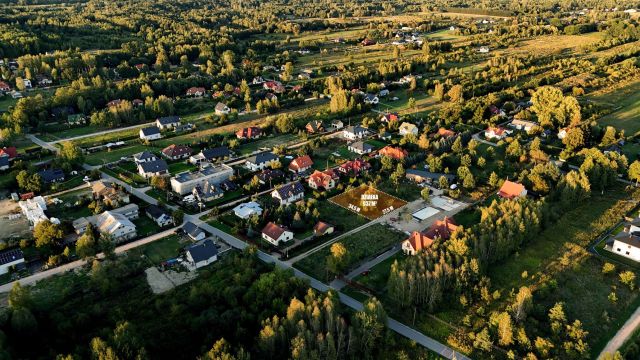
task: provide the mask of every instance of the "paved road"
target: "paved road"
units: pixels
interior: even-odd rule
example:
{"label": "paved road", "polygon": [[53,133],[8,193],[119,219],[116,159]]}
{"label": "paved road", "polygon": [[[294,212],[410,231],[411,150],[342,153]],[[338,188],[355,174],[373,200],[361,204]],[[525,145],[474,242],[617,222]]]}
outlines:
{"label": "paved road", "polygon": [[[463,354],[457,352],[435,340],[389,317],[387,324],[388,327],[399,334],[408,338],[435,352],[448,359],[454,359],[471,360]],[[295,276],[309,281],[311,287],[321,292],[325,292],[333,288],[306,274],[294,268],[287,262],[280,261],[272,256],[261,251],[258,251],[258,256],[260,260],[269,263],[273,263],[280,268],[293,270]],[[185,215],[185,218],[194,223],[203,229],[222,239],[230,245],[239,249],[243,249],[248,246],[246,243],[210,225],[191,215]],[[363,309],[362,303],[338,291],[341,302],[353,309],[358,311]]]}
{"label": "paved road", "polygon": [[615,353],[634,332],[634,331],[640,327],[640,307],[638,307],[632,315],[618,331],[614,336],[607,344],[598,357],[598,359],[602,358],[605,354],[609,353],[611,354]]}
{"label": "paved road", "polygon": [[[4,293],[10,291],[15,282],[20,282],[21,285],[32,285],[41,280],[84,266],[88,262],[85,260],[78,260],[50,269],[36,273],[27,277],[22,278],[16,281],[5,284],[0,286],[0,293]],[[115,249],[116,254],[122,253],[132,249],[152,242],[167,236],[175,232],[177,228],[172,228],[121,246]],[[96,256],[101,259],[104,255],[101,253]]]}
{"label": "paved road", "polygon": [[60,151],[57,147],[52,145],[49,143],[42,140],[31,134],[27,134],[26,137],[28,138],[34,143],[42,147],[50,150],[53,152],[57,153]]}
{"label": "paved road", "polygon": [[149,126],[155,124],[155,120],[154,122],[139,124],[126,127],[115,128],[101,131],[95,132],[88,134],[56,140],[48,143],[50,144],[54,144],[66,141],[72,141],[90,137],[103,135],[115,132],[123,131]]}

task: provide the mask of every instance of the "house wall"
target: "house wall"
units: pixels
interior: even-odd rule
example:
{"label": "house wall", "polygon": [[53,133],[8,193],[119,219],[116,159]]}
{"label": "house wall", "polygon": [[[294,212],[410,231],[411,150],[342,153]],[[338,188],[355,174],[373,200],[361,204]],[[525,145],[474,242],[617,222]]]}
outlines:
{"label": "house wall", "polygon": [[410,255],[415,255],[415,251],[409,241],[404,241],[402,244],[402,249],[405,254]]}
{"label": "house wall", "polygon": [[615,240],[612,246],[612,250],[611,251],[621,256],[631,259],[635,261],[640,262],[640,248],[635,247],[621,242],[616,240]]}
{"label": "house wall", "polygon": [[10,268],[15,265],[22,263],[24,263],[24,259],[23,258],[1,265],[0,266],[0,275],[2,275],[8,273]]}

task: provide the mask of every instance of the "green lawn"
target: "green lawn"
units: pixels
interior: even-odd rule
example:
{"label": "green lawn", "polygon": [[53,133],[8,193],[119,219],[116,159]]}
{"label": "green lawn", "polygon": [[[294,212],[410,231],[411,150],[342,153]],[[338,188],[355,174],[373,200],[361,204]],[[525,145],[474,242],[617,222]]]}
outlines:
{"label": "green lawn", "polygon": [[181,249],[185,247],[188,243],[182,240],[180,236],[176,235],[170,235],[168,236],[131,250],[129,252],[130,255],[137,256],[145,255],[153,264],[158,264],[163,261],[177,257],[179,254]]}
{"label": "green lawn", "polygon": [[611,106],[616,110],[600,119],[599,123],[604,126],[613,126],[620,130],[623,129],[626,135],[633,135],[640,131],[640,81],[638,81],[606,94],[595,97],[592,100],[596,102],[604,103]]}
{"label": "green lawn", "polygon": [[85,162],[90,165],[97,166],[116,161],[124,157],[129,157],[137,153],[147,150],[153,151],[154,149],[141,144],[137,144],[132,146],[127,146],[109,151],[101,151],[86,155]]}
{"label": "green lawn", "polygon": [[[354,267],[362,261],[375,256],[401,241],[407,236],[403,234],[392,230],[380,224],[374,224],[356,233],[339,240],[347,249],[349,256],[348,267]],[[320,250],[295,263],[294,266],[314,277],[323,280],[328,280],[328,274],[326,268],[326,260],[330,253],[330,246],[326,246]]]}
{"label": "green lawn", "polygon": [[[637,306],[640,300],[636,291],[632,292],[618,282],[615,275],[603,275],[601,271],[603,261],[583,250],[602,233],[616,224],[629,209],[630,205],[626,200],[627,196],[620,186],[601,195],[594,194],[590,200],[586,201],[567,212],[529,244],[505,262],[492,266],[488,273],[493,287],[507,293],[524,285],[539,289],[537,302],[549,309],[556,302],[561,301],[565,303],[565,309],[569,318],[578,318],[590,334],[588,339],[592,349],[592,355],[597,354],[620,325]],[[615,284],[618,301],[617,305],[612,303],[607,298]],[[606,321],[602,318],[606,312]]]}
{"label": "green lawn", "polygon": [[321,201],[317,203],[317,208],[320,213],[320,220],[336,226],[337,230],[346,231],[360,226],[368,222],[367,219],[352,212],[342,207],[336,205],[328,201]]}
{"label": "green lawn", "polygon": [[194,170],[198,168],[196,165],[191,164],[184,161],[179,162],[173,163],[168,165],[169,171],[172,175],[186,171],[190,171]]}
{"label": "green lawn", "polygon": [[136,230],[139,237],[145,237],[160,232],[161,228],[152,220],[145,215],[144,210],[140,210],[140,217],[132,222],[136,225]]}

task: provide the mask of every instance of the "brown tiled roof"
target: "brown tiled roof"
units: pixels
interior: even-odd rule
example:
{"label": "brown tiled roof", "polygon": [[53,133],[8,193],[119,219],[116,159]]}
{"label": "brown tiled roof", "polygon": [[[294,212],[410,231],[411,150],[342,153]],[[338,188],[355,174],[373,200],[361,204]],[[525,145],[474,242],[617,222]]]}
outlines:
{"label": "brown tiled roof", "polygon": [[295,159],[290,163],[289,168],[291,170],[297,170],[307,168],[313,165],[313,161],[309,155],[305,155]]}
{"label": "brown tiled roof", "polygon": [[286,227],[278,225],[272,222],[270,222],[266,224],[267,225],[263,228],[262,233],[264,234],[275,240],[279,238],[287,229]]}

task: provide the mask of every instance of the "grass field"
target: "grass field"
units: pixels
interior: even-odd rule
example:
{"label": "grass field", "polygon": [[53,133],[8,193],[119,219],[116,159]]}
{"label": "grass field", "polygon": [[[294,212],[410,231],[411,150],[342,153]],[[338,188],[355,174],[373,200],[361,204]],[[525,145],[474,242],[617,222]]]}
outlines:
{"label": "grass field", "polygon": [[[374,224],[356,233],[339,240],[347,249],[349,255],[348,268],[353,267],[365,259],[375,256],[404,239],[405,235],[392,230],[380,224]],[[314,277],[323,280],[328,280],[328,275],[326,267],[326,260],[330,253],[330,246],[326,246],[320,250],[295,263],[294,266]]]}
{"label": "grass field", "polygon": [[576,53],[580,51],[582,47],[595,43],[603,39],[604,35],[603,33],[595,32],[579,35],[555,35],[541,36],[534,39],[522,41],[516,48],[507,50],[504,52],[511,53],[517,52],[518,53],[546,55],[551,54],[565,54]]}
{"label": "grass field", "polygon": [[155,241],[137,248],[130,250],[128,254],[135,256],[141,256],[143,255],[147,257],[151,263],[156,264],[169,259],[174,258],[179,255],[180,250],[188,244],[177,235],[171,235]]}
{"label": "grass field", "polygon": [[637,81],[614,91],[592,98],[593,101],[601,103],[611,104],[615,107],[613,112],[600,119],[599,123],[604,126],[613,126],[620,130],[625,130],[625,135],[636,135],[640,130],[640,81]]}
{"label": "grass field", "polygon": [[[617,282],[614,275],[603,275],[601,271],[603,261],[588,253],[585,249],[597,236],[617,223],[631,206],[626,200],[627,196],[619,186],[603,195],[593,195],[590,200],[579,205],[557,220],[555,224],[544,231],[533,241],[505,262],[492,266],[489,271],[492,286],[506,293],[525,285],[539,290],[551,287],[551,291],[546,290],[540,300],[535,300],[548,308],[558,301],[564,301],[567,317],[580,319],[588,332],[593,355],[597,353],[636,307],[639,300],[637,292],[632,292]],[[619,300],[617,304],[611,303],[607,297],[611,293],[613,284]]]}

